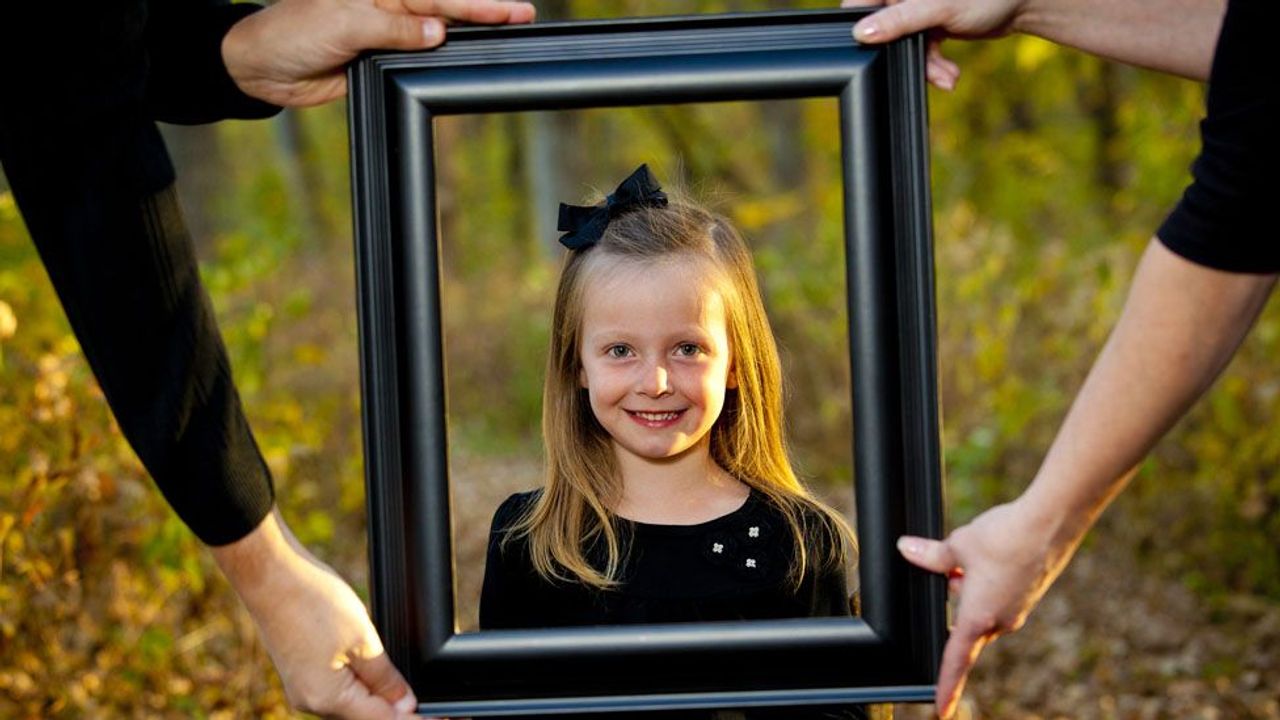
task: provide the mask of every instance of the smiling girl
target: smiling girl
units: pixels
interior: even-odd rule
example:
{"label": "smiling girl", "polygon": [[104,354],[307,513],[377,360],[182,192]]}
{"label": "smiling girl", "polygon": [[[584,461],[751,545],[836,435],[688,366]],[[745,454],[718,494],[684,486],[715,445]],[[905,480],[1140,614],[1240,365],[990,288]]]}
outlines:
{"label": "smiling girl", "polygon": [[511,496],[498,508],[493,521],[480,609],[480,625],[485,629],[781,618],[851,614],[844,568],[854,549],[853,534],[843,517],[813,498],[794,473],[783,439],[781,366],[746,244],[725,219],[689,202],[669,200],[643,165],[598,207],[561,207],[561,242],[570,248],[558,286],[543,402],[546,473],[544,488]]}

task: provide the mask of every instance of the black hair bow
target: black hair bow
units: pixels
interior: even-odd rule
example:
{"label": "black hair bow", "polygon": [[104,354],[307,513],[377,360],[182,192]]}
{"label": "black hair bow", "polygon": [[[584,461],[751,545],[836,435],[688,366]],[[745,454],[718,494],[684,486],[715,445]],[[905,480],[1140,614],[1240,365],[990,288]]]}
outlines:
{"label": "black hair bow", "polygon": [[611,220],[631,210],[643,207],[666,207],[668,199],[647,165],[643,163],[607,197],[603,205],[591,206],[577,206],[561,203],[559,209],[558,231],[568,231],[559,239],[560,243],[572,250],[582,249],[593,245],[600,239]]}

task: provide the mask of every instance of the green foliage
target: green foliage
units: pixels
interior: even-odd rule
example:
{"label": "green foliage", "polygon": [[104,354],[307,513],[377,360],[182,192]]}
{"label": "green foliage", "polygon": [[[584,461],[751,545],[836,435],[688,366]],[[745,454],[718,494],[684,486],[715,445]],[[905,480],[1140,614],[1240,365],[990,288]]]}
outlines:
{"label": "green foliage", "polygon": [[[1195,126],[1202,112],[1202,88],[1195,84],[1114,66],[1025,37],[1008,42],[949,46],[966,73],[956,93],[931,95],[942,383],[949,497],[954,521],[961,521],[992,503],[1016,495],[1033,474],[1066,407],[1116,317],[1139,253],[1190,177],[1186,171],[1197,147]],[[1160,446],[1111,515],[1124,533],[1204,592],[1255,592],[1280,599],[1279,456],[1275,430],[1277,380],[1276,355],[1280,315],[1272,304],[1221,381]]]}
{"label": "green foliage", "polygon": [[[1138,254],[1187,181],[1202,103],[1200,86],[1111,65],[1028,38],[947,47],[966,72],[956,92],[930,94],[942,408],[951,524],[1018,493],[1034,473],[1071,398],[1115,319]],[[834,102],[818,101],[720,104],[439,120],[437,124],[448,390],[454,457],[490,456],[537,464],[541,380],[558,259],[552,202],[581,202],[642,162],[730,216],[750,239],[788,373],[788,422],[806,475],[820,484],[849,478],[850,418],[839,172]],[[280,717],[287,703],[245,615],[195,540],[172,515],[116,429],[64,319],[8,192],[0,192],[0,716]],[[305,543],[364,590],[364,494],[344,109],[336,105],[265,122],[220,124],[217,193],[185,200],[219,218],[219,230],[200,242],[203,268],[244,402],[291,526]],[[1280,601],[1280,402],[1280,311],[1272,304],[1224,377],[1157,450],[1103,524],[1108,542],[1131,542],[1165,571],[1207,594],[1250,593]],[[825,6],[747,0],[665,3],[549,1],[543,18]],[[540,165],[533,150],[538,136],[558,142],[555,167]]]}

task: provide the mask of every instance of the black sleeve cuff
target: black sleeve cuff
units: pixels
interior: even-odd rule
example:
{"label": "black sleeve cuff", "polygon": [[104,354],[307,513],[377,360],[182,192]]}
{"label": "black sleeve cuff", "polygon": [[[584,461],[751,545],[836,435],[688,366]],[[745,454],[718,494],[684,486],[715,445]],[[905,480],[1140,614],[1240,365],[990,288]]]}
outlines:
{"label": "black sleeve cuff", "polygon": [[281,108],[244,94],[230,76],[223,61],[221,46],[223,38],[235,23],[262,8],[256,4],[241,3],[237,4],[219,4],[194,10],[185,8],[181,11],[165,10],[154,6],[146,28],[148,63],[146,97],[153,119],[180,124],[202,124],[230,118],[253,119],[269,117],[279,112]]}
{"label": "black sleeve cuff", "polygon": [[1224,218],[1222,214],[1203,209],[1208,203],[1201,199],[1202,189],[1193,184],[1186,192],[1183,198],[1158,229],[1156,238],[1170,251],[1195,264],[1227,272],[1265,274],[1280,272],[1280,246],[1266,236],[1265,226],[1254,224],[1252,214],[1245,214],[1241,220]]}

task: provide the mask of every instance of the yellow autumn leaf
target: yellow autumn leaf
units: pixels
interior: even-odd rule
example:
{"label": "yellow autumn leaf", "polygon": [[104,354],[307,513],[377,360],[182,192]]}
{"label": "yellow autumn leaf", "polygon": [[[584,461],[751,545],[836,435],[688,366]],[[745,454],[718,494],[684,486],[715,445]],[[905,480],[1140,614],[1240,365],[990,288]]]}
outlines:
{"label": "yellow autumn leaf", "polygon": [[17,216],[17,210],[15,202],[11,192],[6,190],[0,193],[0,222],[14,220]]}
{"label": "yellow autumn leaf", "polygon": [[801,200],[795,193],[783,193],[771,198],[740,202],[733,210],[733,219],[740,228],[747,232],[755,231],[770,224],[786,221],[796,216],[804,206]]}
{"label": "yellow autumn leaf", "polygon": [[17,326],[17,319],[12,307],[6,302],[0,299],[0,340],[5,340],[13,337],[16,332]]}
{"label": "yellow autumn leaf", "polygon": [[1020,36],[1016,39],[1015,58],[1016,67],[1021,71],[1027,72],[1034,71],[1057,52],[1055,45],[1047,40],[1032,36]]}
{"label": "yellow autumn leaf", "polygon": [[319,366],[324,362],[328,355],[326,349],[315,343],[305,343],[294,348],[293,355],[294,360],[298,365],[312,367]]}

